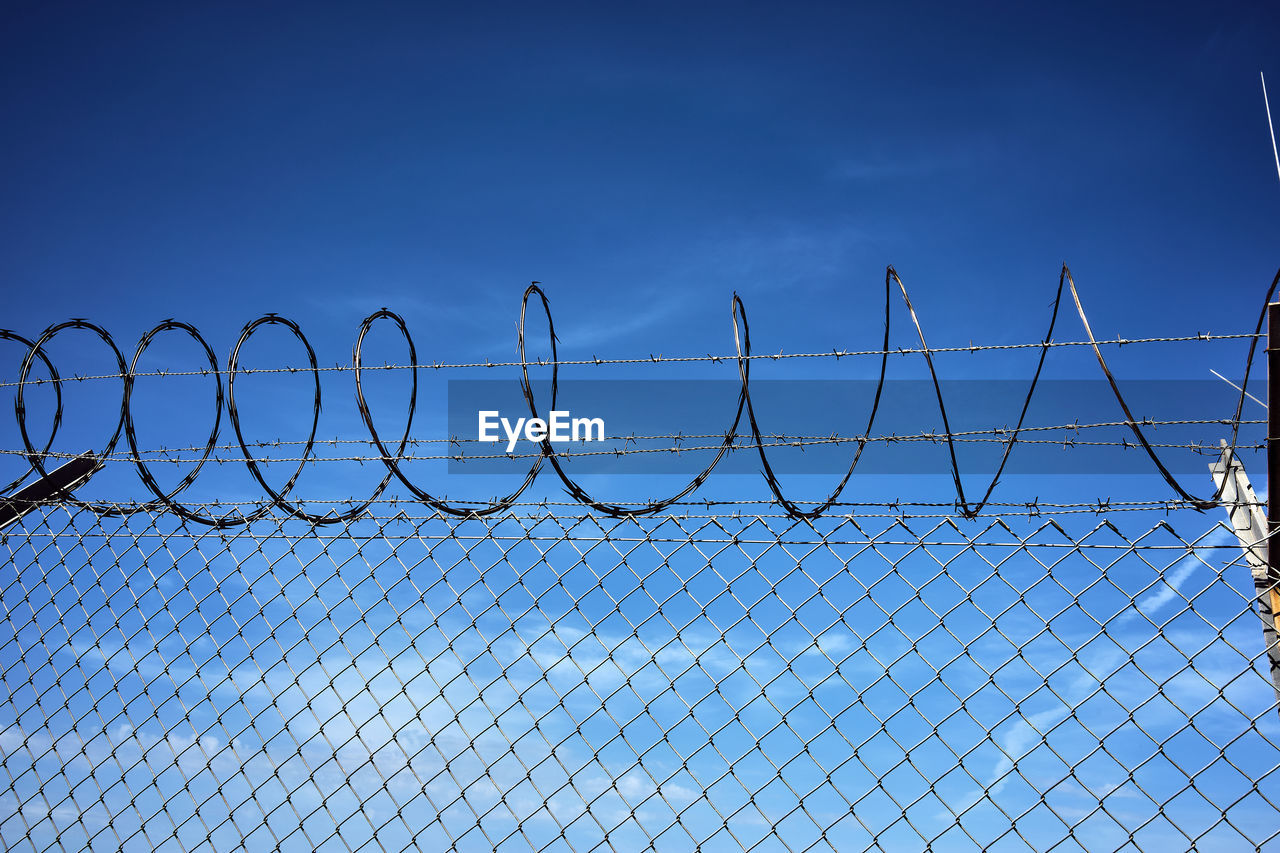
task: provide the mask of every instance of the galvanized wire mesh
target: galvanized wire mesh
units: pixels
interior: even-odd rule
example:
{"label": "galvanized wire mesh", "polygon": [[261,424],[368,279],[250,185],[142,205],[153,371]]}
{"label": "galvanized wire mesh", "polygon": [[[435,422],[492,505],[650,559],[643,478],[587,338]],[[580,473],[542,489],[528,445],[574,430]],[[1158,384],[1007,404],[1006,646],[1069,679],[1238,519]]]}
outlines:
{"label": "galvanized wire mesh", "polygon": [[611,520],[577,508],[521,506],[487,519],[451,519],[415,505],[378,504],[361,519],[321,528],[278,516],[221,532],[149,512],[114,518],[73,506],[40,507],[4,537],[0,637],[0,841],[13,850],[490,850],[1239,849],[1280,845],[1280,730],[1251,577],[1231,531],[1187,510],[1160,521],[1145,512],[967,520],[899,515],[834,516],[801,522],[755,504]]}

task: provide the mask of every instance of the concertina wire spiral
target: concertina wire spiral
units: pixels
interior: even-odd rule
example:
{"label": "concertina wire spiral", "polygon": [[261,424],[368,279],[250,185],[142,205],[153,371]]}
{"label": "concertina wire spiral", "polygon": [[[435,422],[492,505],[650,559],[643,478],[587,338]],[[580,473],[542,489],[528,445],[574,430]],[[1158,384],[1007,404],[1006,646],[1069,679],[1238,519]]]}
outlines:
{"label": "concertina wire spiral", "polygon": [[[508,510],[534,481],[547,462],[573,499],[603,515],[620,518],[658,513],[698,489],[733,445],[745,413],[764,477],[777,503],[795,520],[819,518],[835,504],[854,473],[875,421],[886,377],[893,285],[897,286],[921,344],[943,422],[955,492],[955,512],[963,518],[977,517],[992,495],[1025,420],[1052,341],[1064,292],[1069,291],[1088,341],[1133,434],[1167,484],[1191,507],[1201,511],[1218,505],[1221,489],[1208,498],[1195,498],[1175,478],[1160,459],[1135,418],[1095,338],[1068,267],[1063,264],[1047,331],[1041,343],[1039,358],[1016,422],[996,470],[978,502],[966,499],[945,401],[931,352],[905,286],[892,265],[885,270],[884,332],[879,376],[866,428],[845,474],[826,499],[808,510],[786,497],[769,461],[750,394],[751,343],[745,305],[735,292],[731,299],[731,314],[740,387],[734,416],[713,459],[681,490],[667,498],[643,504],[613,504],[594,497],[566,473],[548,436],[518,489],[483,506],[458,506],[419,487],[408,478],[399,464],[409,440],[417,401],[417,352],[406,322],[397,314],[384,308],[364,319],[352,352],[357,406],[387,473],[367,499],[343,512],[309,513],[288,497],[314,450],[321,406],[319,366],[312,345],[295,322],[271,313],[246,324],[229,357],[225,390],[214,351],[195,327],[169,318],[143,335],[129,364],[107,331],[84,319],[74,319],[49,327],[35,342],[9,330],[0,330],[0,338],[28,346],[17,385],[15,412],[29,470],[0,491],[8,492],[33,472],[46,477],[44,462],[63,418],[59,373],[43,349],[58,333],[72,328],[94,332],[113,352],[123,384],[121,411],[114,433],[97,457],[108,458],[124,434],[140,479],[155,498],[144,503],[128,505],[75,500],[65,495],[67,503],[107,517],[167,510],[183,519],[221,530],[250,524],[275,508],[313,525],[341,524],[362,515],[395,478],[417,499],[445,515],[475,519]],[[202,454],[192,470],[168,493],[159,486],[139,451],[130,402],[139,359],[158,335],[171,331],[184,332],[201,346],[215,381],[215,418]],[[279,490],[268,484],[243,435],[234,391],[241,350],[256,331],[267,325],[284,326],[304,345],[315,386],[312,425],[297,467]],[[378,432],[362,386],[362,352],[365,338],[379,320],[391,321],[408,347],[412,382],[404,431],[392,452]],[[174,499],[194,482],[217,444],[224,405],[249,472],[270,499],[247,513],[237,510],[220,517],[203,515]],[[535,282],[523,294],[518,325],[518,348],[522,391],[532,417],[540,414],[529,377],[524,324],[532,296],[539,300],[547,322],[551,351],[550,409],[557,405],[559,363],[556,336],[549,299]],[[37,358],[44,364],[56,392],[55,411],[45,448],[36,450],[27,428],[24,391]],[[1232,427],[1231,450],[1235,450],[1252,364],[1269,303],[1280,284],[1279,270],[1269,288],[1250,344]]]}

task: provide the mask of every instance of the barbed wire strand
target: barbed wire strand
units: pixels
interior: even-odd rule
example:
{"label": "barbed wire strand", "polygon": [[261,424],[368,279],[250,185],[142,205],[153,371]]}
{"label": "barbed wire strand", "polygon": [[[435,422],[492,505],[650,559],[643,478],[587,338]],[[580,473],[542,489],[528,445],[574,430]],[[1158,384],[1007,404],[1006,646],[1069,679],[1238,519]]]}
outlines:
{"label": "barbed wire strand", "polygon": [[[640,357],[573,359],[558,359],[553,364],[560,367],[697,363],[721,364],[735,359],[736,355],[666,356],[659,353]],[[885,355],[902,356],[923,354],[924,350],[910,346],[882,350],[843,350],[836,348],[824,352],[776,353],[757,353],[743,358],[758,361],[775,361],[793,359],[836,359]],[[521,368],[521,362],[484,360],[479,362],[433,362],[428,364],[390,363],[362,365],[361,371],[446,370],[508,368]],[[1197,333],[1196,335],[1105,339],[1095,341],[1098,346],[1126,346],[1144,344],[1223,341],[1259,338],[1261,333],[1241,333],[1227,334]],[[1094,341],[1074,341],[976,345],[929,348],[932,354],[970,353],[1027,349],[1077,347],[1093,347]],[[134,378],[204,377],[214,373],[229,377],[229,370],[165,370],[134,372]],[[123,373],[78,374],[50,379],[37,379],[29,383],[35,385],[124,379]],[[279,367],[239,367],[238,372],[245,375],[293,374],[312,371],[310,367],[283,366]],[[321,373],[355,372],[354,365],[334,364],[314,368]],[[551,359],[535,359],[528,363],[533,366],[553,366]],[[20,382],[0,382],[0,388],[17,387]]]}
{"label": "barbed wire strand", "polygon": [[[1192,504],[1177,498],[1148,500],[1122,501],[1103,498],[1085,502],[1049,502],[1036,500],[1007,502],[989,501],[985,507],[1001,510],[992,523],[1003,517],[1020,516],[1050,520],[1057,515],[1080,514],[1103,516],[1113,513],[1158,511],[1167,514],[1194,508]],[[830,508],[842,511],[824,516],[828,521],[843,522],[867,517],[894,518],[949,519],[955,517],[956,501],[916,501],[899,498],[889,501],[836,501]],[[766,513],[751,508],[763,506],[785,508],[777,499],[708,499],[673,502],[666,507],[667,515],[656,516],[665,519],[705,518],[709,520],[726,519],[785,519],[808,524],[807,520],[797,519],[788,512]],[[365,515],[344,518],[345,525],[364,520],[379,524],[397,521],[448,521],[459,516],[432,508],[432,512],[411,514],[404,508],[415,504],[415,499],[381,497],[368,501]],[[574,516],[551,512],[556,507],[584,507],[580,501],[543,499],[511,502],[506,509],[513,510],[541,509],[541,513],[528,512],[511,518],[571,519],[586,520],[594,517],[586,512]],[[157,510],[154,502],[110,501],[116,517]],[[248,500],[210,500],[190,504],[204,510],[250,507],[258,508],[261,502]],[[313,498],[298,503],[322,506],[350,505],[355,499],[349,497]],[[460,499],[455,502],[458,506],[472,505],[478,509],[488,509],[490,501]],[[637,513],[619,516],[617,520],[637,522],[647,517]],[[1265,500],[1241,501],[1241,506],[1265,508]],[[95,511],[95,507],[83,502],[71,511]],[[795,500],[796,505],[821,505],[820,501]],[[622,501],[617,505],[643,507],[647,503]],[[881,514],[866,513],[868,509],[891,510]],[[1236,542],[1214,547],[1239,548]],[[691,512],[694,508],[704,510],[705,515]],[[388,511],[379,515],[377,507],[385,507]],[[28,501],[31,506],[40,506],[40,501]],[[977,518],[964,518],[963,521],[982,521]]]}
{"label": "barbed wire strand", "polygon": [[[768,436],[765,447],[800,449],[855,444],[942,443],[947,439],[945,433],[922,433],[903,435],[850,436]],[[663,454],[680,455],[721,450],[723,443],[647,447],[626,447],[596,450],[557,450],[557,456],[563,458],[606,457],[619,458],[630,456]],[[541,449],[535,452],[447,453],[401,453],[396,455],[396,461],[426,461],[479,462],[544,458]],[[1064,439],[1019,439],[1019,444],[1070,449],[1075,447],[1140,449],[1141,445],[1127,439],[1116,441],[1097,441],[1072,437]],[[259,454],[250,457],[254,462],[263,464],[308,462],[312,464],[347,462],[361,463],[381,460],[375,455],[276,456]],[[1209,442],[1150,442],[1153,448],[1191,451],[1199,454],[1219,456],[1222,446]],[[1010,444],[1011,438],[956,436],[955,442],[961,444]],[[133,462],[134,454],[117,452],[107,456],[95,456],[101,462]],[[728,447],[729,452],[755,449],[757,443],[745,437]],[[152,459],[150,463],[187,464],[192,460],[171,455]],[[44,458],[67,460],[81,456],[70,452],[49,452]],[[1265,441],[1251,444],[1238,444],[1236,450],[1260,451],[1266,449]],[[138,450],[139,455],[174,454],[170,449]],[[24,450],[0,449],[0,456],[27,456]],[[229,459],[212,455],[209,459],[221,465]],[[236,445],[220,445],[223,450],[240,450]],[[247,446],[260,449],[268,445],[255,442]],[[329,446],[329,441],[317,441],[317,445]]]}
{"label": "barbed wire strand", "polygon": [[[917,433],[894,433],[871,435],[761,433],[773,443],[788,447],[795,441],[842,444],[856,442],[941,441],[947,434],[939,430]],[[604,440],[628,443],[664,440],[675,442],[674,446],[655,450],[680,453],[689,450],[714,449],[720,445],[701,447],[683,445],[678,442],[700,439],[723,439],[722,433],[682,433],[643,434],[635,432],[615,435]],[[1071,431],[1075,433],[1102,428],[1128,427],[1128,421],[1081,423],[1073,423],[1021,427],[1021,432]],[[1159,419],[1144,417],[1139,420],[1140,425],[1152,427],[1210,425],[1231,426],[1234,422],[1228,418],[1196,419]],[[405,445],[409,447],[437,444],[461,445],[468,444],[500,445],[501,441],[458,436],[410,438]],[[968,430],[953,430],[950,434],[958,440],[1006,441],[1010,428],[1005,426]],[[203,452],[207,446],[184,446],[139,448],[130,452],[153,455]],[[314,446],[333,447],[355,445],[377,448],[372,439],[344,439],[335,437],[315,440]],[[253,448],[273,448],[306,445],[305,439],[274,439],[245,442],[246,446]],[[1038,442],[1052,444],[1073,443],[1123,447],[1136,447],[1126,442],[1090,442],[1078,439],[1055,439]],[[1200,443],[1183,444],[1152,444],[1157,447],[1221,450],[1216,446]],[[48,450],[41,455],[49,459],[72,459],[82,454]],[[374,461],[377,455],[326,457],[321,460]],[[101,461],[132,461],[132,455],[98,456]],[[215,444],[213,450],[241,451],[241,444]],[[0,455],[28,455],[25,450],[0,448]],[[1240,426],[1266,424],[1266,419],[1240,419]],[[449,454],[429,457],[403,456],[403,459],[436,458],[455,458]],[[298,461],[285,458],[257,457],[261,461]],[[1265,445],[1242,445],[1237,448],[1259,448]],[[974,439],[970,436],[997,436],[989,439]],[[571,451],[558,451],[565,455],[581,455]],[[734,446],[741,448],[755,446],[749,443]],[[1021,439],[1022,443],[1038,443],[1029,439]],[[614,450],[599,452],[612,456]],[[521,457],[529,454],[509,454],[513,457]],[[628,449],[623,453],[641,452]]]}

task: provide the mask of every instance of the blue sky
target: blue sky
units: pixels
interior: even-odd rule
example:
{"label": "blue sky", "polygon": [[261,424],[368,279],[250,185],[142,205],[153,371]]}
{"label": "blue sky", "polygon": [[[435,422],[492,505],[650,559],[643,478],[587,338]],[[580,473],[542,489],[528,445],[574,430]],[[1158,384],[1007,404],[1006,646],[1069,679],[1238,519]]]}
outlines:
{"label": "blue sky", "polygon": [[1064,8],[907,6],[892,12],[843,4],[648,6],[642,11],[566,5],[533,10],[514,3],[469,16],[438,6],[291,7],[137,5],[128,10],[28,3],[10,9],[3,39],[3,232],[8,236],[0,273],[19,293],[6,326],[32,331],[72,314],[98,320],[130,340],[164,316],[196,317],[220,339],[265,310],[286,313],[323,335],[342,333],[383,303],[430,329],[433,353],[503,355],[520,290],[533,278],[547,283],[567,339],[596,343],[608,327],[612,346],[626,352],[678,345],[717,321],[735,288],[751,299],[758,336],[788,348],[814,340],[837,345],[879,322],[858,309],[892,262],[951,337],[1033,339],[1063,259],[1087,286],[1099,325],[1130,330],[1240,326],[1275,269],[1271,253],[1280,205],[1257,77],[1270,60],[1277,14],[1264,3],[1217,9],[1171,3],[1156,14],[1101,4]]}
{"label": "blue sky", "polygon": [[[1277,13],[1266,4],[1163,6],[1159,15],[1111,5],[863,8],[842,4],[526,8],[512,3],[478,16],[437,6],[136,6],[128,10],[31,3],[13,8],[3,36],[0,229],[6,236],[0,271],[14,296],[3,325],[29,336],[73,315],[110,329],[129,357],[133,340],[166,316],[198,324],[223,363],[243,323],[272,310],[301,323],[323,364],[346,363],[361,318],[385,305],[408,319],[424,361],[510,360],[520,293],[530,280],[542,281],[553,303],[563,356],[730,353],[729,294],[744,296],[758,352],[878,346],[884,266],[894,264],[909,285],[932,346],[1039,341],[1061,262],[1070,263],[1099,336],[1248,332],[1276,263],[1273,249],[1280,203],[1257,76],[1271,62]],[[1209,378],[1208,367],[1239,377],[1244,348],[1227,344],[1114,351],[1118,374],[1142,378]],[[1029,377],[1035,352],[943,363],[946,377]],[[53,349],[64,372],[100,372],[108,353],[89,338],[69,333]],[[361,436],[347,382],[328,396],[320,435]],[[875,365],[820,362],[759,371],[764,378],[866,377]],[[1059,376],[1097,377],[1087,354],[1055,352]],[[114,424],[95,420],[105,405],[68,419],[87,426],[83,446],[98,446]],[[301,353],[256,342],[259,363],[302,363]],[[199,440],[170,424],[147,437],[153,444]],[[894,346],[915,343],[899,310]],[[266,432],[305,431],[306,412]],[[1058,337],[1079,338],[1079,323],[1068,313]],[[196,351],[177,349],[170,366],[193,365]],[[731,369],[668,374],[735,378]],[[443,432],[428,407],[419,424]],[[404,357],[390,337],[385,356]],[[897,375],[919,379],[917,363]]]}
{"label": "blue sky", "polygon": [[[88,5],[9,3],[0,33],[0,275],[10,299],[2,326],[30,337],[72,316],[110,329],[128,359],[139,336],[168,316],[200,326],[223,367],[244,323],[274,311],[302,325],[322,364],[347,363],[362,318],[385,305],[407,318],[423,362],[510,361],[523,288],[538,279],[551,300],[564,358],[731,354],[730,294],[744,298],[757,352],[878,348],[886,264],[902,274],[932,346],[1039,342],[1063,261],[1069,263],[1099,337],[1248,333],[1276,269],[1280,195],[1257,73],[1280,85],[1275,49],[1280,13],[1270,4],[1130,6],[761,4],[493,5],[478,13],[434,5]],[[1061,522],[1100,550],[1071,551],[1043,520],[1010,522],[1045,549],[962,548],[1004,535],[989,523],[826,519],[813,531],[782,520],[600,521],[568,507],[551,518],[448,524],[411,505],[405,521],[356,523],[370,542],[285,521],[222,535],[166,517],[116,521],[52,510],[4,543],[19,580],[3,587],[7,702],[0,704],[1,834],[41,845],[58,832],[113,847],[105,818],[198,845],[206,818],[231,845],[238,801],[260,794],[243,818],[260,838],[304,824],[326,838],[326,813],[387,819],[386,845],[449,843],[483,813],[487,838],[465,834],[458,849],[538,847],[568,821],[584,847],[617,823],[616,843],[641,845],[686,805],[691,842],[715,832],[730,809],[739,841],[758,839],[803,795],[772,784],[757,815],[745,803],[782,759],[818,820],[794,831],[807,844],[867,789],[848,843],[1011,839],[1006,809],[1033,839],[1059,839],[1065,824],[1036,805],[1044,797],[1100,847],[1123,845],[1132,831],[1151,846],[1268,839],[1276,738],[1270,686],[1251,670],[1261,649],[1246,573],[1213,515],[1176,514],[1178,533],[1204,546],[1190,555],[1152,512],[1127,514],[1125,532],[1169,549],[1138,555],[1091,514]],[[203,442],[210,380],[147,378],[135,392],[143,447]],[[1110,348],[1120,378],[1200,380],[1243,372],[1243,342]],[[307,376],[243,378],[237,388],[250,439],[303,438],[311,420]],[[1012,477],[995,500],[1163,499],[1173,494],[1153,475]],[[68,384],[68,419],[55,450],[98,448],[114,426],[117,385]],[[951,478],[936,447],[938,474],[855,478],[848,498],[951,501]],[[297,493],[309,499],[368,495],[382,469],[339,462],[307,469]],[[1036,351],[939,357],[944,379],[1028,379]],[[876,360],[759,361],[752,375],[775,380],[875,377]],[[364,438],[348,373],[325,374],[320,437]],[[426,374],[415,436],[443,439],[447,379],[515,378],[510,370]],[[66,331],[49,348],[63,374],[112,372],[109,352],[89,335]],[[733,364],[565,369],[567,378],[735,378]],[[416,463],[414,479],[459,497],[505,493],[520,477],[452,477],[440,463]],[[603,499],[661,496],[682,486],[680,477],[585,477]],[[202,475],[191,500],[262,498],[240,465]],[[276,328],[246,345],[246,364],[303,366],[302,349]],[[403,423],[404,375],[367,378],[384,435]],[[101,499],[147,497],[129,465],[113,461],[83,493]],[[144,357],[151,369],[200,368],[199,350],[172,335]],[[766,484],[753,474],[712,479],[698,495],[765,500]],[[1055,349],[1046,379],[1098,377],[1091,353]],[[697,724],[714,728],[749,788],[729,790]],[[791,498],[823,498],[843,469],[789,477]],[[784,716],[842,770],[803,762],[780,721]],[[382,326],[368,358],[403,360],[403,345]],[[892,347],[917,345],[896,300]],[[769,411],[764,428],[803,429],[805,416]],[[893,359],[892,378],[923,379],[919,359]],[[910,830],[881,793],[919,804]],[[920,765],[950,776],[908,777],[902,759],[914,746]],[[1080,324],[1066,305],[1055,338],[1079,340]],[[929,699],[921,717],[882,676]],[[48,387],[29,390],[34,421],[48,417]],[[22,348],[4,343],[5,383],[15,379]],[[177,775],[194,784],[157,817]],[[563,494],[545,473],[531,496]],[[672,431],[708,414],[671,412]],[[971,500],[987,486],[980,473],[964,480]],[[0,448],[20,447],[16,429],[4,425]],[[919,429],[940,427],[926,398]],[[664,752],[653,727],[679,729]],[[46,801],[20,800],[35,777]],[[381,760],[399,780],[379,790]],[[153,781],[141,760],[171,771]],[[1216,400],[1203,417],[1232,414]]]}

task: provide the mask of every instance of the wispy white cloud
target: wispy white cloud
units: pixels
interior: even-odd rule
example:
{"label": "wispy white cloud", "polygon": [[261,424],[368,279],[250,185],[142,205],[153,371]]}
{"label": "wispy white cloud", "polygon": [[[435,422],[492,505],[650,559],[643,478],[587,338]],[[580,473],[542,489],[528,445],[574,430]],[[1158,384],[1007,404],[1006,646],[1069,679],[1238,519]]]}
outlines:
{"label": "wispy white cloud", "polygon": [[612,319],[608,322],[587,324],[578,323],[568,327],[557,324],[557,336],[563,353],[618,342],[625,342],[630,338],[646,333],[667,323],[687,310],[687,300],[678,295],[665,294],[648,300],[648,307],[637,311],[630,311],[620,320]]}
{"label": "wispy white cloud", "polygon": [[740,292],[794,290],[798,285],[826,285],[833,277],[847,276],[864,249],[876,243],[878,237],[861,222],[814,223],[794,220],[775,220],[721,230],[719,234],[691,245],[686,251],[677,277],[694,280],[724,282]]}

